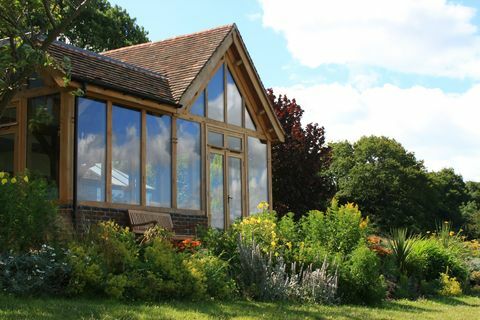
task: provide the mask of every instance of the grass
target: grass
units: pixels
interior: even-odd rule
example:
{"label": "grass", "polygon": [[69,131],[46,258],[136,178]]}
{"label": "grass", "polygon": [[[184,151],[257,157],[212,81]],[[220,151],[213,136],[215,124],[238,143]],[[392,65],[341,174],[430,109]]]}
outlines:
{"label": "grass", "polygon": [[282,303],[263,303],[243,301],[223,302],[218,301],[202,302],[167,302],[156,304],[146,304],[138,303],[130,304],[107,300],[71,299],[52,299],[22,298],[0,295],[0,319],[89,319],[121,319],[125,320],[136,319],[167,319],[171,320],[180,319],[322,319],[389,319],[397,320],[416,319],[440,319],[444,320],[453,319],[472,320],[480,319],[480,297],[466,296],[451,298],[440,298],[414,301],[402,300],[387,302],[374,307],[352,306],[331,306],[305,305]]}

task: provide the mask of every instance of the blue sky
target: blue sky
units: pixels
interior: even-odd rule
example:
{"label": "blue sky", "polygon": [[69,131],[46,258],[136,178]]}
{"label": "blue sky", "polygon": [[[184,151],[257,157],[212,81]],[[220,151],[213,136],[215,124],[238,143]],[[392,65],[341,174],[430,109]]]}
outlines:
{"label": "blue sky", "polygon": [[239,1],[197,0],[156,1],[152,0],[111,0],[124,8],[147,30],[152,41],[198,31],[233,22],[237,24],[255,64],[266,87],[273,87],[277,93],[286,93],[297,100],[305,110],[305,122],[316,122],[325,126],[328,140],[355,140],[364,135],[385,135],[398,140],[425,162],[428,169],[437,170],[446,167],[453,167],[467,179],[480,180],[480,111],[480,35],[478,29],[480,25],[480,2],[476,0],[451,1],[443,0],[338,0],[334,2],[326,0],[245,0]]}

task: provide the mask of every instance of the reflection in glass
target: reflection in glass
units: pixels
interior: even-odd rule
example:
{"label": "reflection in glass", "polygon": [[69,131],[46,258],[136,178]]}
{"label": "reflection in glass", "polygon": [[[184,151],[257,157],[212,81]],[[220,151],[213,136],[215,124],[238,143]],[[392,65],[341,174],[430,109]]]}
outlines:
{"label": "reflection in glass", "polygon": [[0,172],[7,172],[12,174],[14,169],[14,150],[15,140],[15,136],[12,132],[12,134],[8,134],[0,135]]}
{"label": "reflection in glass", "polygon": [[210,81],[208,85],[207,91],[208,97],[208,117],[212,119],[224,122],[225,121],[224,116],[224,66],[222,65],[215,74]]}
{"label": "reflection in glass", "polygon": [[140,204],[140,157],[141,113],[133,110],[113,105],[112,110],[112,202],[117,203],[136,204]]}
{"label": "reflection in glass", "polygon": [[201,210],[201,205],[200,197],[201,195],[201,151],[200,128],[200,124],[178,118],[177,123],[177,207],[183,209],[188,209]]}
{"label": "reflection in glass", "polygon": [[267,161],[267,145],[256,138],[250,137],[248,139],[248,175],[249,197],[249,207],[250,213],[256,213],[258,204],[263,201],[268,201],[268,184]]}
{"label": "reflection in glass", "polygon": [[228,197],[229,201],[230,219],[230,223],[234,223],[236,219],[241,218],[242,214],[242,187],[241,178],[242,174],[241,163],[241,158],[229,157],[228,160],[228,187],[229,193]]}
{"label": "reflection in glass", "polygon": [[209,131],[208,134],[208,144],[212,146],[217,146],[215,147],[223,148],[224,145],[223,134],[218,133]]}
{"label": "reflection in glass", "polygon": [[0,125],[11,124],[13,124],[17,122],[16,115],[16,108],[14,107],[7,107],[4,111],[3,115],[0,119]]}
{"label": "reflection in glass", "polygon": [[27,168],[34,173],[40,175],[53,182],[58,186],[59,164],[59,131],[60,97],[59,93],[54,95],[44,96],[28,99],[27,118],[28,129],[26,154],[27,158]]}
{"label": "reflection in glass", "polygon": [[225,221],[224,209],[224,159],[223,155],[212,153],[210,155],[210,203],[211,223],[211,227],[220,229],[224,229],[224,219]]}
{"label": "reflection in glass", "polygon": [[192,106],[190,110],[190,113],[196,115],[204,117],[205,115],[205,94],[203,90],[198,97],[195,102]]}
{"label": "reflection in glass", "polygon": [[154,206],[167,207],[171,207],[171,117],[167,116],[159,116],[147,114],[146,119],[146,139],[146,199],[147,205]]}
{"label": "reflection in glass", "polygon": [[242,139],[237,137],[229,136],[228,135],[228,139],[227,146],[228,144],[228,149],[235,151],[242,151]]}
{"label": "reflection in glass", "polygon": [[248,110],[249,109],[245,107],[245,128],[252,130],[256,130],[256,127]]}
{"label": "reflection in glass", "polygon": [[240,126],[242,125],[242,98],[239,91],[237,86],[229,70],[227,68],[227,118],[229,124]]}
{"label": "reflection in glass", "polygon": [[105,166],[106,150],[106,106],[105,102],[98,101],[80,97],[77,101],[78,105],[77,140],[77,197],[79,201],[105,201],[105,194],[106,172]]}

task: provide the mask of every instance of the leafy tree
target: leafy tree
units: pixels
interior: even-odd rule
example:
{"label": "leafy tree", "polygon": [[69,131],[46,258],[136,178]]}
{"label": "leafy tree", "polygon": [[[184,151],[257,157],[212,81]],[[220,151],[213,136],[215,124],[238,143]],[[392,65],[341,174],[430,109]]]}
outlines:
{"label": "leafy tree", "polygon": [[465,182],[463,180],[462,176],[455,173],[454,169],[450,168],[446,168],[436,172],[427,173],[436,197],[434,201],[436,205],[436,212],[435,212],[437,219],[445,221],[450,221],[459,227],[463,221],[460,206],[469,199]]}
{"label": "leafy tree", "polygon": [[317,124],[310,123],[303,127],[301,121],[304,110],[296,103],[295,99],[291,100],[285,95],[275,96],[272,89],[268,89],[267,94],[275,110],[277,116],[285,132],[285,142],[277,144],[272,147],[272,185],[275,208],[280,215],[290,212],[294,212],[297,218],[311,209],[325,209],[331,199],[333,192],[331,181],[325,173],[330,163],[331,157],[331,150],[325,143],[325,130]]}
{"label": "leafy tree", "polygon": [[472,238],[480,238],[480,182],[466,181],[466,187],[469,199],[470,200],[460,206],[460,210],[464,221],[465,231],[466,235]]}
{"label": "leafy tree", "polygon": [[346,141],[332,144],[333,150],[333,160],[329,171],[334,181],[337,190],[336,197],[342,202],[356,202],[365,214],[369,216],[379,229],[388,232],[391,228],[408,227],[415,229],[431,228],[435,221],[432,208],[432,201],[434,197],[423,162],[416,159],[413,153],[407,152],[401,144],[394,140],[384,137],[371,136],[362,138],[353,144]]}
{"label": "leafy tree", "polygon": [[470,181],[466,182],[466,187],[468,195],[471,201],[475,202],[477,206],[479,206],[480,208],[480,182],[479,182]]}
{"label": "leafy tree", "polygon": [[0,39],[5,39],[0,42],[0,69],[3,71],[0,76],[0,118],[10,101],[33,73],[40,67],[48,67],[64,69],[64,65],[59,64],[46,52],[49,45],[60,36],[77,17],[86,6],[90,0],[0,0]]}
{"label": "leafy tree", "polygon": [[47,49],[52,42],[57,39],[68,41],[77,46],[96,51],[108,50],[140,43],[148,41],[147,32],[130,17],[127,12],[118,6],[111,6],[107,0],[0,0],[0,40],[0,57],[0,69],[4,71],[0,76],[0,119],[7,105],[32,74],[45,68],[60,69],[65,72],[67,81],[69,72],[69,61],[59,63],[48,54]]}
{"label": "leafy tree", "polygon": [[131,18],[127,11],[117,5],[113,6],[106,0],[92,0],[90,4],[81,12],[76,21],[64,34],[64,40],[68,39],[73,45],[97,52],[105,51],[137,44],[150,41],[147,37],[148,33],[143,27],[136,25],[136,18]]}

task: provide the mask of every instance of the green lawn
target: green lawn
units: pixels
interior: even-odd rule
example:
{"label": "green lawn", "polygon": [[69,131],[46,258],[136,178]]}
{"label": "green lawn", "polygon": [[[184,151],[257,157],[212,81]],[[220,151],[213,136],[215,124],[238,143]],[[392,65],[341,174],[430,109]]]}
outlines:
{"label": "green lawn", "polygon": [[113,301],[77,299],[73,300],[57,299],[23,299],[0,295],[0,319],[118,319],[178,319],[182,320],[199,319],[359,319],[396,319],[400,320],[413,319],[448,319],[475,320],[480,319],[480,297],[465,296],[456,298],[442,298],[430,300],[409,301],[403,300],[385,303],[377,307],[300,305],[281,303],[260,303],[243,301],[233,302],[219,302],[215,301],[198,303],[190,302],[167,302],[159,304],[126,304]]}

